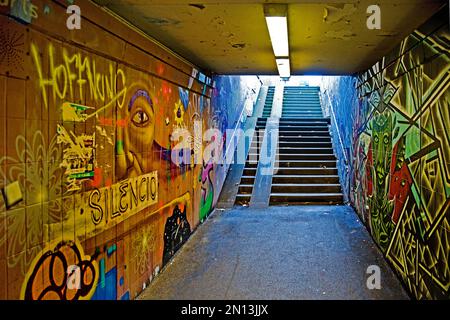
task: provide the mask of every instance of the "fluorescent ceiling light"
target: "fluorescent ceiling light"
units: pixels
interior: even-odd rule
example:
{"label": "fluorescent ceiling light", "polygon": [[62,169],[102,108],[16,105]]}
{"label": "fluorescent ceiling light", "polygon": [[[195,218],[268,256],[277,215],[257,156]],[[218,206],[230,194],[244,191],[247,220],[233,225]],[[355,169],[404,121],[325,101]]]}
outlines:
{"label": "fluorescent ceiling light", "polygon": [[291,76],[290,67],[290,60],[287,58],[282,58],[280,59],[276,59],[276,61],[280,77],[284,78],[288,78]]}
{"label": "fluorescent ceiling light", "polygon": [[266,22],[268,26],[270,36],[275,57],[288,57],[289,55],[288,29],[287,22],[287,17],[273,16],[266,16]]}

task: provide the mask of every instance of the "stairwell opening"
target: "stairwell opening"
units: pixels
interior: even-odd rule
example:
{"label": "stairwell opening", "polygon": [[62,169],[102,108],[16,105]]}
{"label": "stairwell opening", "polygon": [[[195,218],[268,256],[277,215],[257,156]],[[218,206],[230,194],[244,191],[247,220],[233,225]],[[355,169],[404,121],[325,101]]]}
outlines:
{"label": "stairwell opening", "polygon": [[[336,146],[331,129],[332,123],[330,108],[330,104],[323,87],[327,77],[317,76],[306,76],[302,77],[291,77],[288,81],[284,81],[277,77],[260,77],[264,89],[260,98],[260,103],[255,106],[252,117],[256,118],[255,125],[255,133],[246,144],[246,160],[242,176],[237,191],[235,205],[249,206],[254,198],[262,199],[267,198],[267,205],[292,205],[343,204],[345,199],[339,176],[338,164],[339,160],[335,153]],[[265,157],[269,157],[264,163],[260,160]],[[269,178],[261,176],[269,174]]]}

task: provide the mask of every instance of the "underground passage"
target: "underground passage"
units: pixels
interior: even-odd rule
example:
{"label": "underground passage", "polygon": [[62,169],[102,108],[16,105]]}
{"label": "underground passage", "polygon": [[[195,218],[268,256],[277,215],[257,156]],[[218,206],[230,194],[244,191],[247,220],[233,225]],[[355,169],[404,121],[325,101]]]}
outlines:
{"label": "underground passage", "polygon": [[[0,3],[0,300],[131,300],[137,302],[157,300],[450,300],[450,13],[448,0],[378,1],[320,1],[206,0],[199,3],[181,0],[5,0]],[[212,315],[219,309],[199,309],[187,304],[181,313]],[[251,306],[259,316],[269,312],[261,306]]]}

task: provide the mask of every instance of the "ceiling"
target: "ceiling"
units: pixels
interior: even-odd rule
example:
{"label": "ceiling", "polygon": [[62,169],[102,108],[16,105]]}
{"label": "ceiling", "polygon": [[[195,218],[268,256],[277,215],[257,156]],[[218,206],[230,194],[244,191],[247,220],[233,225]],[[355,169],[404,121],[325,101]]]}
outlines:
{"label": "ceiling", "polygon": [[[238,74],[278,75],[277,69],[268,31],[265,21],[263,4],[269,2],[261,0],[93,0],[98,4],[112,11],[194,64],[203,69],[220,74]],[[289,40],[292,75],[320,74],[325,75],[338,75],[351,74],[366,69],[391,50],[405,37],[427,20],[445,4],[447,0],[336,0],[332,1],[310,0],[297,1],[289,0],[279,1],[273,0],[269,3],[288,3]],[[382,30],[369,30],[366,26],[368,6],[376,3],[381,6]]]}

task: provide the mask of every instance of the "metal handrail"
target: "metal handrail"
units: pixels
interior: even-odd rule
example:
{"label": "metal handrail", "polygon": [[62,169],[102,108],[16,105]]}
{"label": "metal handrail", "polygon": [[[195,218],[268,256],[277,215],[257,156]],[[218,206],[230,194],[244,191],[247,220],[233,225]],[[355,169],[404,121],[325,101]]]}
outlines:
{"label": "metal handrail", "polygon": [[337,125],[337,120],[334,111],[332,102],[330,97],[329,96],[328,91],[325,90],[325,95],[327,96],[330,107],[331,114],[334,122],[335,124],[336,130],[338,135],[339,143],[343,152],[344,157],[346,166],[350,165],[349,164],[349,162],[346,151],[345,150],[342,138],[339,128]]}

